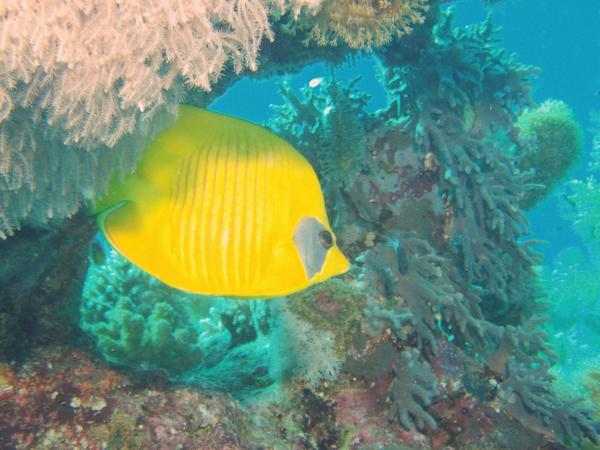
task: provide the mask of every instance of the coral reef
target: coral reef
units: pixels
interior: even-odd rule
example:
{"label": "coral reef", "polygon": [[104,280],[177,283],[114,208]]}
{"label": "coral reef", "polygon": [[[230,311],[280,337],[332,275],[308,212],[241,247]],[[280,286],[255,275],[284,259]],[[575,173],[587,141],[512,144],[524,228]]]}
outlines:
{"label": "coral reef", "polygon": [[279,443],[276,435],[269,436],[270,431],[258,433],[249,415],[243,411],[239,403],[224,395],[203,393],[191,388],[161,389],[160,378],[141,385],[135,379],[93,362],[82,353],[59,347],[35,352],[27,365],[12,365],[4,364],[0,366],[0,441],[5,448],[108,448],[131,449],[156,448],[204,448],[237,449],[254,448],[251,443],[268,442]]}
{"label": "coral reef", "polygon": [[[597,300],[600,290],[597,274],[600,261],[599,244],[597,229],[597,223],[600,211],[598,207],[597,156],[592,153],[592,159],[587,168],[587,179],[571,179],[559,188],[559,212],[561,217],[569,223],[571,233],[580,238],[579,242],[563,250],[543,267],[542,278],[546,289],[547,301],[552,307],[546,327],[550,335],[550,341],[557,353],[557,361],[550,371],[556,379],[556,388],[566,398],[588,410],[588,414],[598,419],[597,383],[600,361],[597,354],[590,350],[600,344],[600,311]],[[566,428],[576,442],[580,430],[571,428],[567,415]],[[597,127],[598,119],[592,115],[592,123]],[[598,448],[588,444],[581,448]],[[597,129],[594,143],[598,141]]]}
{"label": "coral reef", "polygon": [[515,153],[518,160],[518,166],[522,172],[533,172],[532,181],[542,186],[538,189],[528,192],[520,202],[521,208],[530,209],[550,194],[557,184],[568,172],[578,160],[582,152],[583,139],[581,126],[577,123],[570,108],[563,102],[558,100],[547,100],[536,108],[524,111],[519,117],[516,124],[519,130],[518,145]]}
{"label": "coral reef", "polygon": [[600,435],[597,424],[592,418],[589,410],[574,408],[575,404],[581,401],[562,402],[558,401],[551,387],[552,376],[547,373],[542,366],[534,370],[529,367],[511,361],[509,366],[507,379],[502,384],[498,394],[499,399],[503,404],[503,408],[512,416],[519,420],[529,422],[528,427],[542,427],[562,434],[562,439],[568,446],[580,445],[587,437],[597,444],[600,440]]}
{"label": "coral reef", "polygon": [[391,404],[391,412],[406,429],[413,429],[416,425],[419,429],[423,429],[426,423],[433,430],[437,429],[436,421],[422,407],[430,405],[436,388],[436,380],[427,362],[419,362],[419,352],[415,348],[401,352],[399,360],[394,368],[394,379],[389,389],[389,400]]}
{"label": "coral reef", "polygon": [[[199,364],[204,356],[198,341],[200,332],[190,317],[190,310],[194,301],[203,301],[188,294],[175,292],[149,276],[120,256],[113,249],[93,249],[100,254],[94,256],[100,262],[91,265],[83,290],[81,306],[81,325],[83,330],[93,336],[99,349],[109,362],[134,366],[146,369],[161,369],[174,374],[190,369]],[[95,247],[101,246],[101,237],[97,236],[91,244]]]}
{"label": "coral reef", "polygon": [[[121,367],[108,369],[103,358],[92,359],[72,347],[39,347],[24,360],[0,365],[0,438],[11,446],[41,448],[432,448],[567,448],[600,441],[600,426],[586,406],[556,390],[551,366],[557,358],[544,327],[547,320],[538,278],[539,255],[533,251],[520,201],[538,186],[513,150],[519,145],[518,118],[532,103],[529,92],[537,69],[517,63],[496,46],[496,27],[490,22],[454,29],[451,12],[432,2],[371,2],[343,2],[367,18],[382,14],[382,35],[392,39],[386,46],[367,30],[360,46],[372,47],[380,65],[379,78],[389,94],[388,105],[377,112],[366,112],[367,95],[358,91],[356,81],[345,84],[334,77],[314,82],[298,94],[285,85],[281,89],[284,101],[270,125],[311,159],[322,181],[339,246],[354,262],[351,272],[285,299],[269,302],[197,297],[165,288],[96,240],[90,245],[88,277],[81,306],[81,324],[105,359]],[[319,18],[332,13],[331,3],[310,2],[268,3],[292,9],[288,17],[266,8],[264,1],[223,3],[259,7],[274,20],[249,42],[256,43],[273,31],[286,43],[306,40],[303,62],[326,57],[322,52],[310,56],[310,31]],[[290,61],[275,44],[265,45],[266,74],[289,68]],[[415,14],[385,21],[391,7],[418,5]],[[222,50],[241,64],[249,64],[258,47],[243,55],[236,46]],[[69,222],[81,251],[80,236],[90,237],[88,222]],[[149,66],[160,78],[183,60],[175,59],[162,69]],[[74,264],[85,259],[82,252],[58,253]],[[411,34],[397,36],[404,20],[415,19]],[[15,281],[19,269],[1,268],[0,277]],[[343,47],[327,54],[334,60],[350,51]],[[69,287],[81,288],[82,267]],[[5,245],[6,255],[18,255],[18,236],[13,249]],[[235,67],[224,73],[224,83],[231,82]],[[15,260],[15,267],[25,268],[31,259]],[[223,23],[224,38],[237,31]],[[10,311],[0,319],[16,326]],[[59,305],[51,298],[42,299],[49,308]],[[43,292],[45,280],[31,280]],[[573,184],[592,197],[586,185]],[[1,169],[9,174],[14,160]],[[230,20],[246,10],[237,8]],[[588,222],[582,229],[594,233]],[[596,217],[580,210],[581,217]],[[349,30],[359,22],[348,21]]]}
{"label": "coral reef", "polygon": [[[101,236],[97,235],[90,246],[90,267],[86,276],[80,308],[81,328],[94,340],[99,351],[107,361],[139,370],[163,372],[169,379],[205,387],[239,393],[265,387],[281,379],[298,378],[312,387],[322,380],[334,380],[341,366],[347,342],[360,317],[360,303],[348,304],[354,300],[363,298],[335,280],[310,290],[289,301],[240,300],[188,294],[165,285],[130,263],[116,252]],[[352,329],[347,329],[345,335],[334,335],[341,327],[336,312],[343,304],[343,297],[353,318]],[[328,307],[330,318],[336,316],[330,324],[323,315],[326,326],[313,326],[307,319],[326,312]],[[291,311],[300,311],[303,317],[299,318]]]}
{"label": "coral reef", "polygon": [[[455,253],[462,280],[461,292],[468,292],[472,284],[481,287],[489,298],[486,303],[499,312],[524,306],[511,304],[532,298],[530,281],[533,276],[531,266],[540,260],[531,249],[531,244],[517,244],[527,232],[527,223],[516,205],[521,193],[531,188],[523,177],[516,174],[514,161],[507,157],[503,143],[510,137],[517,111],[530,103],[528,92],[535,69],[517,64],[493,46],[494,27],[490,21],[478,26],[452,31],[449,16],[443,15],[434,30],[435,41],[440,44],[427,47],[417,55],[406,55],[409,63],[392,68],[386,75],[393,100],[386,120],[396,121],[399,127],[412,130],[414,142],[424,162],[434,169],[437,175],[437,183],[445,202],[446,221],[443,230],[451,251]],[[399,56],[387,49],[381,56],[389,67]],[[439,86],[433,93],[429,93],[426,86]]]}
{"label": "coral reef", "polygon": [[[331,186],[347,185],[356,173],[360,171],[366,149],[366,141],[362,111],[370,98],[367,94],[357,92],[354,86],[360,79],[356,77],[346,87],[336,80],[320,80],[315,87],[307,86],[302,89],[302,99],[298,98],[287,84],[281,84],[280,91],[287,102],[282,105],[273,107],[278,114],[269,125],[278,134],[296,143],[298,149],[318,168],[321,180],[326,190]],[[286,120],[277,120],[282,116]]]}
{"label": "coral reef", "polygon": [[[407,345],[421,350],[420,355],[412,354],[422,380],[431,380],[426,371],[435,369],[441,345],[446,340],[469,354],[478,354],[492,386],[499,386],[501,393],[510,388],[511,363],[535,372],[549,402],[517,396],[518,408],[507,409],[512,418],[536,430],[543,429],[556,440],[579,443],[586,438],[598,440],[597,427],[579,407],[559,398],[552,389],[552,377],[546,372],[556,357],[541,326],[544,308],[534,267],[542,260],[531,248],[537,241],[527,241],[527,223],[518,202],[536,187],[529,175],[519,170],[518,159],[508,154],[517,143],[516,123],[521,112],[532,103],[529,94],[536,69],[515,62],[495,46],[496,29],[490,20],[481,25],[453,30],[451,13],[432,8],[424,25],[409,36],[375,51],[382,63],[381,77],[389,94],[390,106],[371,115],[360,110],[360,99],[355,109],[346,108],[347,121],[361,121],[365,135],[366,149],[355,173],[344,183],[337,182],[331,207],[343,251],[357,256],[353,277],[360,290],[369,296],[362,333],[355,339],[347,369],[364,377],[366,368],[389,381],[383,388],[406,426],[411,415],[430,430],[439,420],[429,412],[436,409],[435,397],[440,403],[461,387],[487,397],[490,391],[458,381],[450,392],[427,390],[407,395],[394,362],[405,355]],[[298,148],[319,148],[318,129],[327,130],[322,118],[328,92],[326,83],[323,90],[304,88],[301,98],[283,88],[286,103],[279,108],[274,127],[285,132]],[[349,103],[362,97],[350,85],[341,89]],[[528,393],[534,392],[522,378],[516,383]],[[541,426],[531,417],[545,417]],[[321,177],[327,180],[314,154]]]}
{"label": "coral reef", "polygon": [[90,264],[83,289],[80,311],[82,330],[92,337],[99,351],[110,362],[146,371],[162,371],[169,377],[201,385],[238,390],[250,390],[254,387],[268,385],[273,381],[263,372],[270,362],[267,336],[270,326],[269,320],[270,306],[269,302],[213,298],[185,293],[165,285],[133,265],[111,248],[101,235],[96,235],[90,247]]}
{"label": "coral reef", "polygon": [[387,448],[444,448],[450,444],[458,448],[521,448],[524,442],[535,448],[567,448],[546,441],[540,436],[474,398],[457,392],[444,403],[436,403],[431,410],[441,423],[431,442],[422,434],[391,427],[377,398],[378,387],[346,386],[335,392],[321,385],[311,390],[300,386],[289,388],[290,400],[275,403],[267,400],[244,405],[227,394],[174,385],[166,387],[161,377],[150,377],[140,380],[139,375],[109,368],[79,352],[66,347],[47,347],[33,351],[27,364],[0,364],[0,441],[6,448],[107,448],[111,449],[178,448],[203,449],[310,448],[346,447],[352,449]]}

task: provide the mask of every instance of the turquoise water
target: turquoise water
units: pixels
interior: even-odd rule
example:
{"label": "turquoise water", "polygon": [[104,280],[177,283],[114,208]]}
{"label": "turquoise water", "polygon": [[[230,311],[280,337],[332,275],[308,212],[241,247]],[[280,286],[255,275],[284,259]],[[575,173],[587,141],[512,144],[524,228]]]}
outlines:
{"label": "turquoise water", "polygon": [[[281,449],[533,449],[600,448],[600,33],[600,6],[596,0],[567,3],[556,0],[343,2],[324,1],[320,12],[296,17],[268,11],[274,42],[268,42],[267,24],[238,6],[227,13],[212,11],[211,28],[196,35],[190,24],[207,12],[164,3],[130,10],[111,2],[89,9],[64,4],[75,11],[39,27],[31,10],[7,6],[0,23],[0,191],[0,448]],[[177,102],[241,118],[289,142],[281,161],[265,135],[248,125],[227,125],[205,140],[200,123],[188,124],[189,134],[159,134],[176,123]],[[412,23],[412,32],[370,49],[354,49],[368,33],[384,36],[392,7],[410,2],[423,23]],[[290,295],[245,296],[244,279],[265,287],[271,271],[290,281]],[[336,12],[360,3],[378,18],[359,29],[348,19],[336,22]],[[315,282],[338,248],[350,264],[346,272]],[[71,30],[85,29],[87,50],[73,53]],[[195,46],[211,30],[231,48]],[[144,45],[120,35],[112,24],[134,28]],[[40,28],[41,42],[13,31],[29,25]],[[265,156],[270,171],[253,170],[251,155]],[[137,259],[127,252],[129,243],[154,257]],[[191,56],[217,54],[224,48],[223,58],[199,63]],[[253,26],[261,46],[244,45]],[[222,295],[210,295],[197,286],[208,286]],[[257,12],[267,1],[249,2]],[[115,35],[126,44],[108,46]],[[312,195],[318,180],[322,198]]]}

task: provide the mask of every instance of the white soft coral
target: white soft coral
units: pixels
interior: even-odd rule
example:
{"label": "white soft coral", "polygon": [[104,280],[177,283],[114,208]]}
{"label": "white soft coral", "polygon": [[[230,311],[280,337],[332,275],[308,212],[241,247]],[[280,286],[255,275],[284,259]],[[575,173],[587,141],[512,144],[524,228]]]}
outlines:
{"label": "white soft coral", "polygon": [[174,116],[185,87],[209,91],[228,63],[238,72],[246,68],[256,70],[261,40],[273,38],[268,20],[276,13],[319,7],[319,0],[3,0],[0,4],[0,238],[6,237],[24,221],[43,223],[53,217],[66,217],[74,213],[84,199],[92,199],[104,190],[115,167],[124,172],[132,169],[140,149],[160,126],[159,116]]}

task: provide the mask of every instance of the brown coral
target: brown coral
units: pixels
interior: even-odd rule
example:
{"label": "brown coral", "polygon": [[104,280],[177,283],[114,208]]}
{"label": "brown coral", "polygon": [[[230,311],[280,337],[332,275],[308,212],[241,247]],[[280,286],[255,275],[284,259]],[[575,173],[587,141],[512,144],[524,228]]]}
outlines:
{"label": "brown coral", "polygon": [[318,14],[311,18],[310,38],[321,45],[336,45],[340,39],[350,47],[354,49],[368,49],[387,44],[395,37],[410,33],[413,25],[423,23],[424,19],[423,13],[428,9],[428,0],[325,0]]}

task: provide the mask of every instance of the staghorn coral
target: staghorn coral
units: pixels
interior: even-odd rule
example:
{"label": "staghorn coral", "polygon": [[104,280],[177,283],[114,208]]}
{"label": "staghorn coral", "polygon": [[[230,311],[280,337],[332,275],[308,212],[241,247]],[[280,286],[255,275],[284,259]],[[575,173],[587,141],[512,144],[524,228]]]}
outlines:
{"label": "staghorn coral", "polygon": [[523,422],[533,421],[530,426],[542,426],[554,434],[561,434],[562,440],[569,445],[578,445],[587,438],[596,444],[600,443],[600,426],[592,419],[589,410],[575,407],[583,399],[567,402],[563,402],[556,398],[551,385],[554,378],[547,371],[547,367],[543,366],[532,367],[512,360],[507,364],[507,378],[500,386],[498,397],[503,406],[510,415]]}
{"label": "staghorn coral", "polygon": [[400,353],[399,359],[394,368],[395,378],[390,386],[389,395],[391,414],[407,429],[412,429],[416,426],[421,429],[426,425],[434,431],[437,427],[434,418],[423,409],[430,404],[437,385],[435,378],[428,363],[419,360],[419,352],[415,349],[409,349]]}
{"label": "staghorn coral", "polygon": [[[373,114],[365,114],[359,100],[353,113],[362,122],[367,146],[361,170],[353,173],[343,182],[332,183],[328,191],[339,193],[331,206],[343,245],[359,255],[353,275],[369,299],[364,313],[368,320],[363,327],[364,336],[353,343],[356,351],[347,367],[354,373],[363,373],[362,366],[377,359],[380,377],[387,364],[408,345],[416,347],[436,359],[438,342],[445,339],[469,352],[475,351],[491,363],[498,360],[498,377],[504,374],[507,355],[516,354],[527,362],[552,360],[553,355],[534,315],[539,310],[532,266],[540,260],[527,243],[520,242],[527,231],[526,221],[518,208],[518,198],[532,186],[517,172],[515,161],[506,156],[505,143],[514,146],[514,124],[519,110],[530,103],[528,94],[535,69],[517,64],[494,47],[495,28],[489,21],[481,26],[452,30],[450,13],[439,15],[433,8],[425,25],[416,33],[377,51],[386,67],[381,74],[390,95],[390,106]],[[326,127],[321,115],[333,94],[306,90],[303,99],[284,91],[287,100],[275,121],[297,147],[309,149]],[[349,103],[362,97],[349,86],[343,93]],[[382,345],[378,340],[382,336],[394,345]]]}
{"label": "staghorn coral", "polygon": [[354,87],[361,77],[355,78],[345,85],[333,78],[329,80],[322,80],[314,87],[306,86],[301,89],[301,97],[297,96],[287,84],[280,84],[280,92],[284,99],[284,104],[271,106],[277,114],[269,123],[270,128],[294,144],[315,166],[325,189],[335,186],[344,188],[364,166],[366,147],[365,125],[368,121],[363,110],[370,98],[368,94],[359,91]]}
{"label": "staghorn coral", "polygon": [[[473,284],[483,289],[487,302],[482,304],[483,313],[507,311],[512,308],[522,311],[532,305],[524,300],[535,298],[532,266],[540,262],[539,256],[531,248],[535,241],[521,242],[528,232],[527,221],[518,207],[518,200],[531,187],[526,176],[517,173],[514,160],[507,156],[504,146],[514,133],[515,113],[530,104],[529,93],[536,69],[516,63],[493,45],[496,29],[489,20],[481,26],[470,26],[458,31],[451,28],[451,11],[442,15],[432,31],[435,43],[416,53],[411,49],[404,63],[387,71],[388,89],[392,94],[390,107],[382,115],[390,123],[413,132],[414,143],[423,159],[430,155],[431,165],[437,168],[438,185],[445,199],[445,220],[444,235],[456,255],[462,292],[468,292]],[[402,49],[394,48],[380,52],[385,65],[396,64]]]}
{"label": "staghorn coral", "polygon": [[[405,365],[410,368],[416,363],[411,362],[419,353],[417,349],[421,349],[424,355],[438,355],[440,341],[444,352],[448,352],[445,337],[455,344],[470,348],[487,349],[502,336],[503,329],[485,320],[478,306],[479,299],[463,295],[457,289],[457,285],[452,281],[449,260],[436,254],[433,248],[424,240],[416,238],[412,233],[399,234],[396,249],[388,244],[382,243],[366,251],[358,260],[363,266],[359,280],[360,286],[367,292],[378,288],[385,298],[380,305],[371,300],[365,311],[366,321],[363,327],[367,334],[374,336],[390,331],[393,335],[394,348],[401,349],[409,344],[415,347],[410,350],[400,350],[398,358],[405,363],[397,363],[393,370],[394,378],[388,393],[399,421],[407,430],[414,427],[410,417],[415,416],[420,429],[425,423],[432,429],[436,429],[436,420],[422,409],[430,403],[435,379],[427,362],[418,363],[416,371],[423,386],[409,384],[406,377],[411,377],[401,372]],[[407,254],[406,270],[398,270],[397,249],[400,245]],[[380,347],[375,347],[368,358],[374,357]]]}
{"label": "staghorn coral", "polygon": [[540,326],[549,319],[546,317],[534,317],[517,327],[508,325],[500,329],[501,331],[497,337],[497,345],[495,349],[488,357],[486,361],[486,366],[493,371],[499,374],[504,374],[508,363],[512,360],[522,364],[548,365],[548,363],[554,363],[557,359],[557,355],[551,345],[548,344],[548,334],[545,328]]}
{"label": "staghorn coral", "polygon": [[409,333],[413,330],[414,320],[413,315],[408,308],[401,308],[393,309],[384,307],[374,301],[370,301],[364,311],[364,318],[365,322],[363,326],[368,335],[380,335],[384,333],[384,330],[389,329],[394,333],[394,337],[399,340],[406,340]]}
{"label": "staghorn coral", "polygon": [[399,234],[400,245],[408,255],[408,270],[404,273],[398,271],[396,250],[388,244],[379,244],[358,257],[365,265],[360,277],[360,283],[364,286],[383,286],[384,294],[388,297],[387,306],[394,309],[384,314],[380,307],[369,306],[368,316],[390,323],[397,338],[405,341],[411,336],[415,337],[417,346],[421,347],[426,343],[435,353],[437,336],[442,331],[458,344],[464,344],[484,349],[503,335],[501,328],[485,320],[479,306],[480,299],[467,292],[463,294],[458,290],[459,286],[453,281],[450,260],[438,255],[428,242],[417,238],[412,234]]}
{"label": "staghorn coral", "polygon": [[[355,114],[363,123],[367,147],[362,169],[327,191],[339,193],[332,205],[342,246],[359,255],[352,274],[368,299],[362,331],[353,343],[353,355],[345,367],[364,378],[366,367],[378,367],[376,378],[383,377],[390,362],[409,346],[420,348],[429,363],[445,358],[439,354],[439,343],[447,342],[479,357],[483,372],[490,373],[490,386],[508,375],[508,364],[513,357],[522,365],[547,367],[556,357],[541,326],[544,321],[534,266],[541,260],[531,247],[536,241],[524,241],[528,225],[519,207],[519,199],[537,186],[518,167],[518,159],[509,155],[517,143],[515,123],[520,112],[531,103],[529,94],[536,69],[519,64],[495,47],[495,28],[489,20],[482,25],[453,30],[450,11],[442,14],[432,7],[422,28],[387,47],[376,50],[385,68],[380,74],[390,94],[390,106],[371,115],[360,111],[360,103]],[[319,119],[328,100],[307,90],[304,100],[285,92],[288,102],[279,112],[288,116],[276,119],[298,147],[307,146],[326,127]],[[548,383],[548,395],[557,406],[547,411],[553,421],[567,416],[582,420],[577,410],[560,401]],[[584,439],[593,433],[570,433],[568,424],[556,435],[556,439]],[[527,415],[536,416],[534,411],[523,410],[518,419],[528,426]],[[409,408],[406,398],[398,395],[400,405]],[[349,88],[344,95],[361,98]],[[484,395],[494,397],[491,389]]]}
{"label": "staghorn coral", "polygon": [[577,123],[570,108],[564,102],[557,100],[546,100],[536,108],[524,111],[519,117],[516,124],[519,130],[518,145],[515,152],[520,170],[524,172],[533,172],[532,181],[542,186],[537,190],[528,191],[520,201],[520,205],[525,209],[530,209],[550,194],[558,182],[562,179],[578,160],[582,152],[583,139],[581,126]]}
{"label": "staghorn coral", "polygon": [[[506,150],[516,145],[515,124],[518,112],[530,103],[528,94],[534,69],[517,64],[493,48],[494,28],[489,21],[482,26],[451,30],[448,16],[442,16],[432,31],[435,43],[418,52],[386,49],[379,51],[385,65],[400,65],[388,71],[388,90],[396,94],[388,110],[379,115],[392,127],[397,127],[413,134],[414,150],[422,155],[424,165],[434,168],[438,185],[444,198],[444,244],[439,248],[450,263],[442,269],[448,283],[461,296],[448,305],[441,324],[444,331],[458,345],[488,356],[486,366],[502,376],[508,376],[510,357],[515,358],[527,367],[539,366],[541,380],[556,356],[547,343],[547,335],[539,326],[546,320],[537,316],[542,306],[535,300],[539,295],[533,268],[540,260],[523,239],[527,232],[527,223],[518,208],[519,199],[534,187],[527,176],[519,173],[516,160],[506,156]],[[557,436],[566,441],[581,442],[585,437],[596,439],[594,425],[582,418],[578,410],[559,400],[547,379],[545,394],[530,403],[531,409],[521,411],[520,419],[526,420],[528,414],[548,414],[546,425],[553,421],[561,422]],[[421,29],[421,34],[406,39],[428,40]],[[545,410],[545,400],[552,401],[553,408]],[[411,306],[408,311],[420,310]],[[572,432],[579,427],[581,432]]]}
{"label": "staghorn coral", "polygon": [[316,41],[320,45],[337,45],[340,40],[353,49],[369,49],[387,44],[395,38],[411,32],[413,25],[420,24],[424,21],[423,15],[428,9],[428,0],[383,0],[374,2],[363,0],[325,0],[317,14],[309,18],[304,26],[310,29],[309,39]]}

